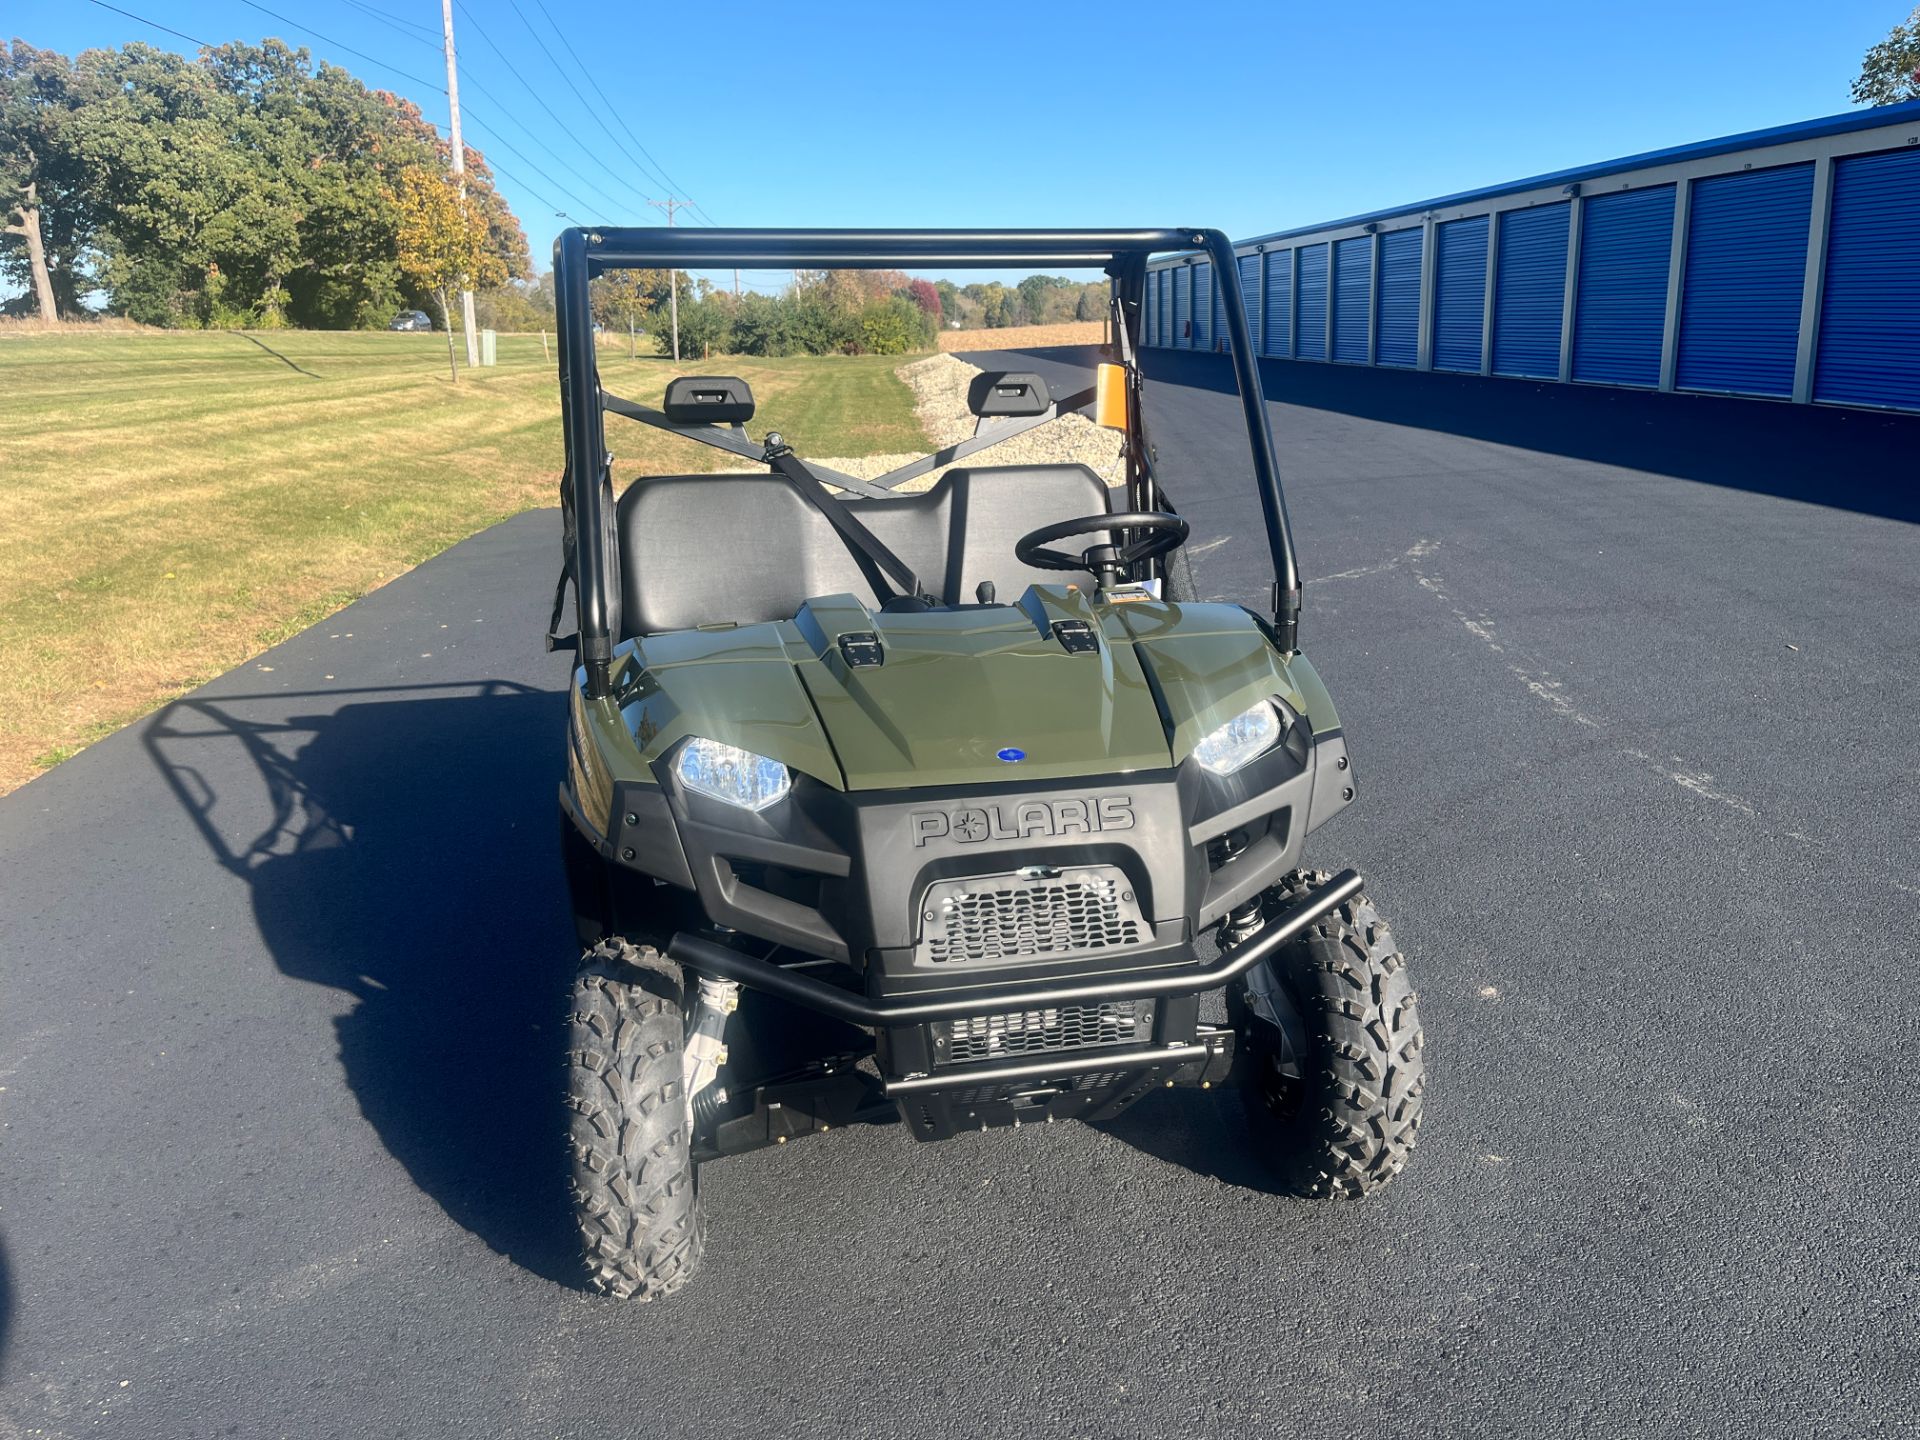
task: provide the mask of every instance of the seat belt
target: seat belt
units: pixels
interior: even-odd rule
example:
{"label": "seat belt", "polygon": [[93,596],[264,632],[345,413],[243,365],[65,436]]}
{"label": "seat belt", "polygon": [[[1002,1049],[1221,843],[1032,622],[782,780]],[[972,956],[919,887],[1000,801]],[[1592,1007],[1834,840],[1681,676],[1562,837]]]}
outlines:
{"label": "seat belt", "polygon": [[939,598],[926,590],[910,567],[865,526],[785,444],[768,447],[764,458],[801,496],[815,506],[845,544],[883,604],[895,598],[909,598],[939,604]]}

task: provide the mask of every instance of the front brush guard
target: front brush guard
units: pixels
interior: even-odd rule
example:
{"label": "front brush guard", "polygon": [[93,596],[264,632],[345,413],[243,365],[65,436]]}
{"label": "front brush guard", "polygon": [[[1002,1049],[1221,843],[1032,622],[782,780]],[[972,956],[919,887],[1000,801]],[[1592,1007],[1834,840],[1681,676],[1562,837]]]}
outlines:
{"label": "front brush guard", "polygon": [[1365,885],[1359,873],[1347,868],[1312,890],[1245,941],[1221,953],[1211,964],[1083,984],[1059,985],[1009,983],[970,990],[960,998],[869,997],[701,937],[679,932],[667,946],[671,958],[697,973],[735,981],[850,1024],[873,1029],[1006,1011],[1135,998],[1189,996],[1220,987],[1271,956],[1322,916],[1357,895]]}

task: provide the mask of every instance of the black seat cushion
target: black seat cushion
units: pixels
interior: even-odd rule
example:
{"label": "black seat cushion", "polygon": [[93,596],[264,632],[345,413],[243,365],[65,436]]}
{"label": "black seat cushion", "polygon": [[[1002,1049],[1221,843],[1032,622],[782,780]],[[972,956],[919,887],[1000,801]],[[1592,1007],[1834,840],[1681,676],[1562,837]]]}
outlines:
{"label": "black seat cushion", "polygon": [[[616,509],[625,638],[725,621],[752,623],[791,618],[808,598],[846,592],[874,604],[879,599],[838,535],[814,507],[778,475],[746,474],[638,478],[621,496]],[[1002,599],[1012,599],[1031,583],[1094,583],[1091,574],[1030,569],[1014,559],[1014,542],[1033,529],[1062,520],[1109,512],[1108,489],[1087,466],[1055,465],[954,468],[927,492],[886,500],[845,497],[847,506],[930,587],[951,603],[970,602],[980,581],[993,580]]]}

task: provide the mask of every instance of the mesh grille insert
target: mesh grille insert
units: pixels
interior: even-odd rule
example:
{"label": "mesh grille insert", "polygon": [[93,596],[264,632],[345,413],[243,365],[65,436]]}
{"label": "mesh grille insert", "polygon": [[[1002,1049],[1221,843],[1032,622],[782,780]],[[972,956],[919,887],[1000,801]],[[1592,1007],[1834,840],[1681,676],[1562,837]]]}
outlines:
{"label": "mesh grille insert", "polygon": [[941,1029],[947,1043],[941,1059],[950,1064],[1132,1043],[1146,1040],[1151,1032],[1151,1002],[1125,1000],[1089,1005],[1073,1005],[954,1019]]}
{"label": "mesh grille insert", "polygon": [[923,931],[917,959],[931,965],[969,964],[1110,950],[1137,945],[1149,936],[1144,918],[1123,873],[1112,866],[1090,866],[1035,875],[1012,874],[937,883],[929,887],[922,908]]}

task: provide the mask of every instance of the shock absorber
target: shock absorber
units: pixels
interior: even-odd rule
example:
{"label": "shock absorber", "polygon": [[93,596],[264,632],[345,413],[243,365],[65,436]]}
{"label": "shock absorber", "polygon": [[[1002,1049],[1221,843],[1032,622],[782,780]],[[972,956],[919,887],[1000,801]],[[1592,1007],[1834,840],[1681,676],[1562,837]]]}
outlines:
{"label": "shock absorber", "polygon": [[736,981],[698,977],[696,995],[683,1048],[683,1085],[687,1098],[690,1120],[697,1134],[711,1124],[728,1099],[725,1089],[717,1084],[719,1070],[727,1063],[728,1055],[724,1039],[728,1019],[738,1007],[740,986]]}

